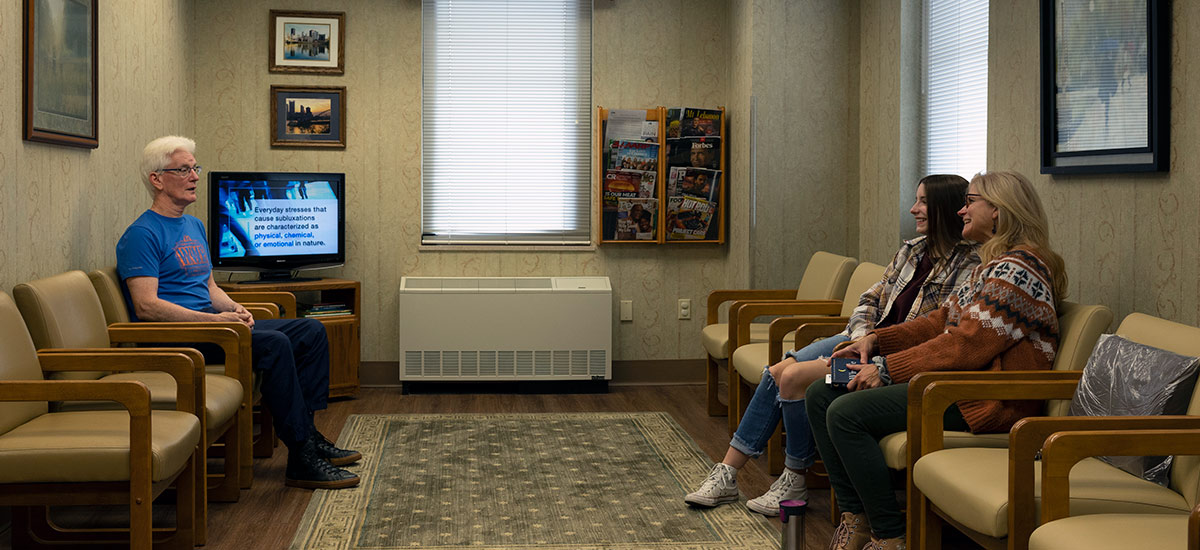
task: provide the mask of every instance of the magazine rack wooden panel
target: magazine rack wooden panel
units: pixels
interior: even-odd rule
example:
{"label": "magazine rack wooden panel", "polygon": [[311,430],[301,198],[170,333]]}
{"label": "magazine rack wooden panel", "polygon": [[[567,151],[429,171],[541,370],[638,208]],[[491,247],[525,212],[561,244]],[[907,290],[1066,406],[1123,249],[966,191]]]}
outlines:
{"label": "magazine rack wooden panel", "polygon": [[602,244],[617,243],[663,244],[668,243],[725,243],[728,217],[724,209],[728,195],[725,183],[725,111],[723,107],[715,109],[687,108],[660,108],[644,109],[644,122],[657,122],[652,143],[646,138],[611,139],[608,122],[613,111],[598,106],[596,149],[598,183],[599,231],[598,242]]}

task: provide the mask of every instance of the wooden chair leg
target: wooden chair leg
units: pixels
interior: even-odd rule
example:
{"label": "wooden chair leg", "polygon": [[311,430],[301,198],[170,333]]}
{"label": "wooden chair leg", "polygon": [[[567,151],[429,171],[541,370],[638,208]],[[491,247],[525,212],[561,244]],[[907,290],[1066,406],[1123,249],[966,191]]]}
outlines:
{"label": "wooden chair leg", "polygon": [[738,374],[734,368],[731,360],[726,360],[727,382],[727,393],[728,415],[729,433],[731,437],[736,430],[740,419],[738,417],[737,392],[739,391]]}
{"label": "wooden chair leg", "polygon": [[176,529],[171,538],[170,547],[185,550],[206,544],[206,529],[207,513],[206,502],[204,508],[197,507],[202,500],[197,496],[204,494],[203,486],[198,486],[193,482],[196,478],[194,471],[199,469],[199,458],[203,457],[203,452],[197,452],[193,456],[189,464],[176,480]]}
{"label": "wooden chair leg", "polygon": [[261,405],[255,409],[255,413],[260,429],[258,437],[254,439],[253,448],[253,458],[269,458],[273,455],[274,449],[278,445],[278,440],[275,435],[272,418],[268,410]]}
{"label": "wooden chair leg", "polygon": [[721,416],[728,414],[728,409],[720,402],[719,395],[719,364],[716,359],[706,353],[706,378],[707,406],[709,416]]}
{"label": "wooden chair leg", "polygon": [[236,445],[238,453],[237,460],[231,465],[227,460],[226,469],[228,473],[231,466],[236,472],[238,487],[248,490],[253,484],[253,459],[254,455],[253,436],[253,407],[250,399],[244,399],[241,407],[237,412],[235,432],[237,432]]}
{"label": "wooden chair leg", "polygon": [[921,525],[919,536],[919,542],[921,550],[940,550],[942,547],[942,519],[933,511],[932,504],[928,499],[922,498],[923,503],[919,512],[919,518]]}
{"label": "wooden chair leg", "polygon": [[836,496],[831,487],[830,492],[830,520],[832,525],[836,527],[840,524],[841,518],[840,510],[836,500]]}
{"label": "wooden chair leg", "polygon": [[906,539],[908,547],[916,549],[920,548],[922,517],[924,506],[924,500],[919,491],[917,491],[913,482],[912,469],[908,468],[905,473],[906,481],[905,493],[906,505]]}

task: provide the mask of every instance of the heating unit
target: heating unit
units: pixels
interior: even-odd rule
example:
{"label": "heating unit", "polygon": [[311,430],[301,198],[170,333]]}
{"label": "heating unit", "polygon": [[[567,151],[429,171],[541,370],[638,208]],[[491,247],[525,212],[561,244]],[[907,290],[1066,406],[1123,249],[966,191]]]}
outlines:
{"label": "heating unit", "polygon": [[400,381],[611,380],[612,346],[612,293],[608,277],[402,277],[399,296]]}

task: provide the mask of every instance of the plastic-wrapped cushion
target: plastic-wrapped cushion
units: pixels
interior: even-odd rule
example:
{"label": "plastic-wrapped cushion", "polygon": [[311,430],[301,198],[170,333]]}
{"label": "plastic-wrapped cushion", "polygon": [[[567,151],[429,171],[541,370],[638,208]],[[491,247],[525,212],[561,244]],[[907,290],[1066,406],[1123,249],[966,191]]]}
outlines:
{"label": "plastic-wrapped cushion", "polygon": [[[1195,384],[1200,358],[1185,356],[1134,342],[1115,335],[1102,335],[1087,362],[1079,385],[1071,403],[1070,412],[1071,416],[1145,416],[1185,413]],[[1172,457],[1143,457],[1109,456],[1099,458],[1134,475],[1166,486]]]}

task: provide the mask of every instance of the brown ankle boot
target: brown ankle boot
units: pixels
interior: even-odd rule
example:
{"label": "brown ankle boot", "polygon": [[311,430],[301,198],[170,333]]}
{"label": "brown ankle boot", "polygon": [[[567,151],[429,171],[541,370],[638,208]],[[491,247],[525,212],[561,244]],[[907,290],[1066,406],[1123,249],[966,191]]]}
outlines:
{"label": "brown ankle boot", "polygon": [[906,550],[906,540],[904,537],[885,539],[879,539],[871,536],[871,542],[864,547],[863,550]]}
{"label": "brown ankle boot", "polygon": [[843,512],[841,522],[836,529],[828,550],[861,550],[871,539],[870,532],[865,514],[852,514],[848,512]]}

